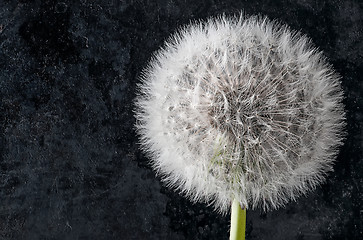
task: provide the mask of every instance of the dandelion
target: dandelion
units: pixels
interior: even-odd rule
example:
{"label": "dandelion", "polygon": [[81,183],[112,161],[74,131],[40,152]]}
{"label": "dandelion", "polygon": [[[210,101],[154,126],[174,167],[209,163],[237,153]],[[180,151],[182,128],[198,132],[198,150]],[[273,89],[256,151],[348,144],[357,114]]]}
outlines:
{"label": "dandelion", "polygon": [[233,201],[244,209],[254,209],[260,207],[265,211],[278,208],[313,189],[325,179],[327,172],[331,171],[338,149],[342,145],[345,114],[342,103],[343,93],[340,86],[340,77],[327,62],[320,51],[312,46],[310,39],[280,23],[256,16],[246,17],[241,14],[239,17],[225,17],[211,18],[204,22],[195,22],[181,29],[167,40],[163,48],[158,51],[143,72],[135,105],[136,126],[142,148],[150,157],[152,166],[168,186],[180,192],[194,202],[201,201],[206,202],[222,213],[228,212]]}

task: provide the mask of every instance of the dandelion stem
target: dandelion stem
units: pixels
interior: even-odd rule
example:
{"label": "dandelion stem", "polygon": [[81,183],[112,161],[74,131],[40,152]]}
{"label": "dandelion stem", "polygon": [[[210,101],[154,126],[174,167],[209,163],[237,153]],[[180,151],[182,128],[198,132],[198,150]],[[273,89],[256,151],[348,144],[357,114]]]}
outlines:
{"label": "dandelion stem", "polygon": [[234,199],[232,204],[231,211],[231,223],[230,236],[230,240],[245,240],[246,219],[246,209],[242,209],[239,203],[236,199]]}

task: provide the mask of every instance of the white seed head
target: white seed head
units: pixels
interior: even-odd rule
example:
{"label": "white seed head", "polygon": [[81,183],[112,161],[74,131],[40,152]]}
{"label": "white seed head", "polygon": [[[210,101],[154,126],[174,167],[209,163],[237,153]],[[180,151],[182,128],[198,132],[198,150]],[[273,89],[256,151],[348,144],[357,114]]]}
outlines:
{"label": "white seed head", "polygon": [[142,149],[149,155],[153,167],[169,187],[176,189],[194,201],[204,201],[214,206],[219,212],[227,212],[233,199],[237,199],[243,207],[251,209],[261,207],[265,210],[275,209],[313,189],[324,180],[327,172],[332,170],[332,165],[339,147],[342,143],[345,118],[342,102],[343,95],[338,77],[321,53],[312,46],[310,39],[300,33],[292,31],[285,25],[257,16],[246,17],[242,15],[238,17],[224,17],[212,18],[205,22],[196,22],[181,29],[170,38],[162,49],[157,52],[143,73],[135,103],[136,126]]}

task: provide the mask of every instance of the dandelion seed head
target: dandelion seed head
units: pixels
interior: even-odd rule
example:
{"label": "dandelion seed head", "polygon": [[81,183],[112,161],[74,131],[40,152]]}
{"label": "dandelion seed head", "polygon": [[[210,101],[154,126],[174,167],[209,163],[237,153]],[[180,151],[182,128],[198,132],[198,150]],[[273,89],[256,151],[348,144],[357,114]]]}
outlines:
{"label": "dandelion seed head", "polygon": [[242,15],[238,17],[224,17],[212,18],[207,21],[193,23],[183,28],[169,38],[162,49],[157,52],[144,71],[135,104],[136,126],[142,148],[150,157],[152,166],[168,186],[179,191],[193,201],[203,201],[213,205],[215,209],[223,213],[227,212],[233,199],[237,199],[243,207],[250,209],[261,207],[265,210],[275,209],[285,205],[288,201],[308,192],[324,181],[327,173],[332,170],[333,163],[344,136],[345,117],[342,102],[343,95],[340,85],[340,77],[327,62],[322,53],[312,46],[310,39],[298,32],[292,31],[286,26],[266,18],[254,16],[248,17]]}

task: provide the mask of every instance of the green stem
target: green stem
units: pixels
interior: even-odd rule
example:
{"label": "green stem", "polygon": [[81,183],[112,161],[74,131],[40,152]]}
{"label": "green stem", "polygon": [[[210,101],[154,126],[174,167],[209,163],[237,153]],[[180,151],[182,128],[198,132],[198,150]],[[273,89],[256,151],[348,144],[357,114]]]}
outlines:
{"label": "green stem", "polygon": [[246,209],[242,209],[240,206],[239,202],[235,199],[234,199],[232,204],[231,211],[231,223],[230,236],[230,240],[245,240],[246,219]]}

